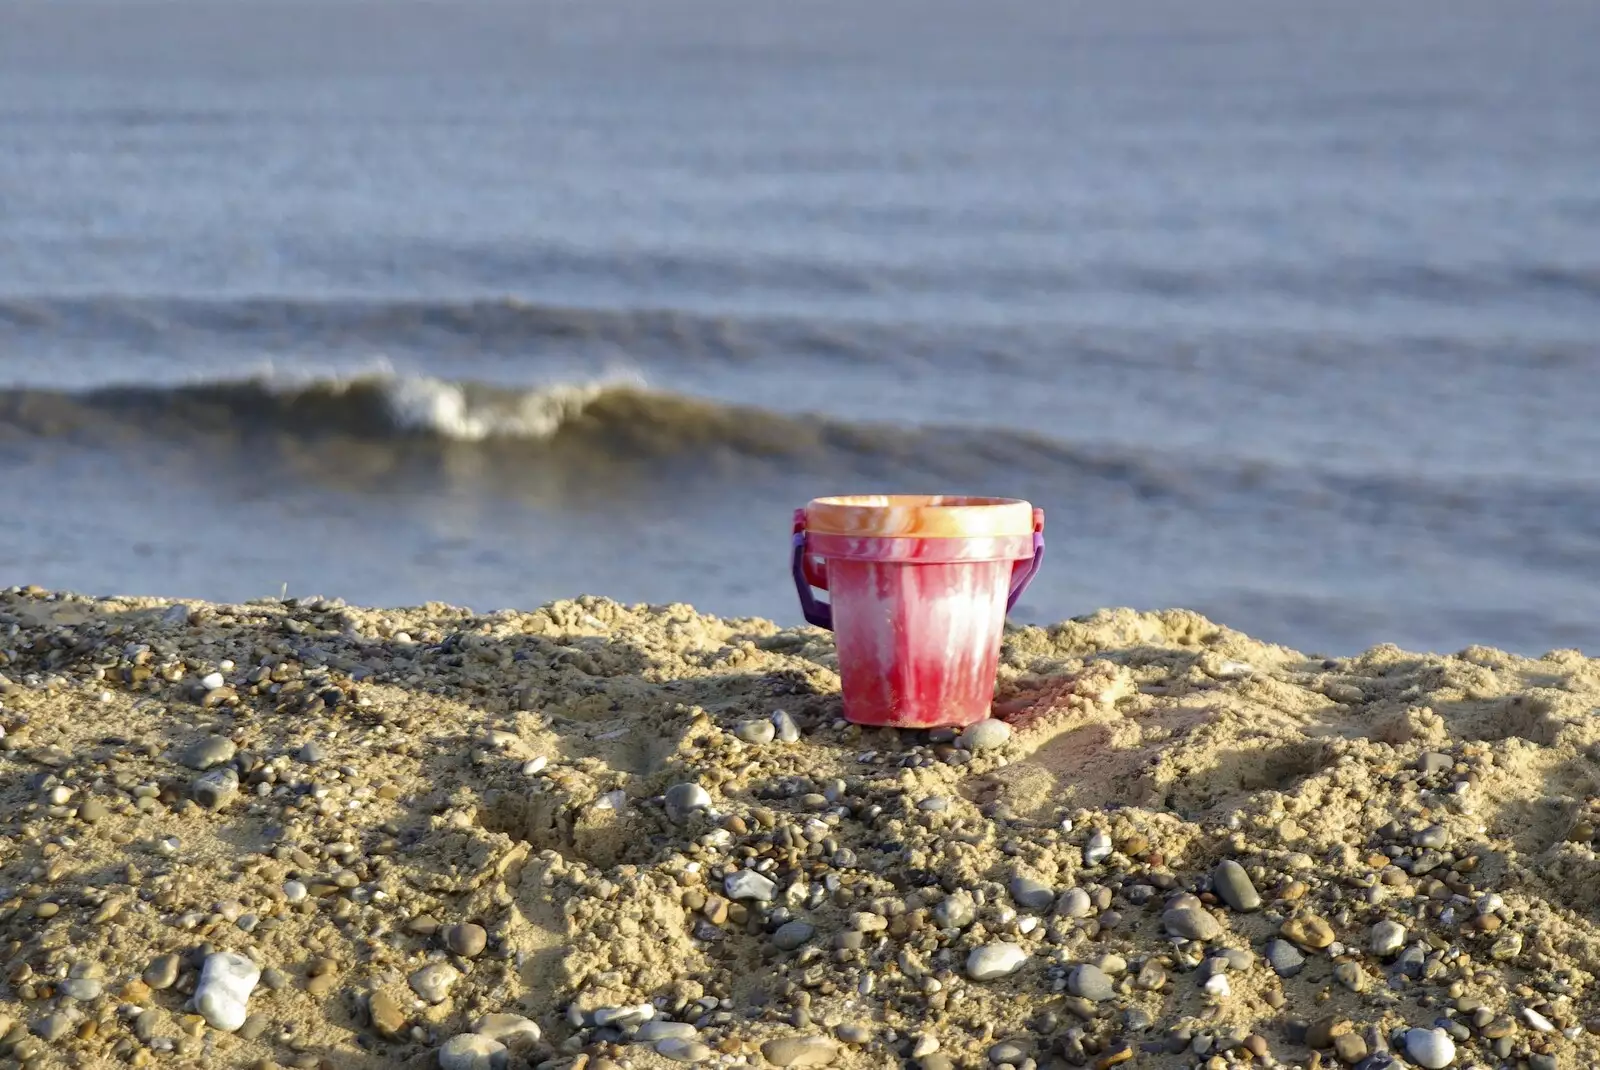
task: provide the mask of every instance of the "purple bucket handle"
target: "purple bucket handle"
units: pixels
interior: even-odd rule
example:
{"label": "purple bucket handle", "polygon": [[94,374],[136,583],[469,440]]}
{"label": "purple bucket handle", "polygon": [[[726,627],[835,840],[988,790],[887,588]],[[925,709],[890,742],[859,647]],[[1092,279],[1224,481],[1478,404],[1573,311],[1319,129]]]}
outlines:
{"label": "purple bucket handle", "polygon": [[1036,529],[1033,538],[1034,555],[1026,568],[1013,574],[1006,607],[1008,615],[1038,572],[1042,564],[1045,548],[1043,532]]}
{"label": "purple bucket handle", "polygon": [[804,573],[804,559],[806,548],[806,534],[804,530],[796,530],[793,536],[792,572],[804,617],[810,625],[832,631],[831,605],[817,599]]}
{"label": "purple bucket handle", "polygon": [[[831,605],[818,600],[804,572],[804,559],[807,547],[806,532],[802,529],[793,532],[792,549],[792,573],[804,617],[809,624],[831,631],[833,627]],[[1042,531],[1036,529],[1033,537],[1034,555],[1025,568],[1013,573],[1006,605],[1007,614],[1011,611],[1040,569],[1044,557],[1045,543]]]}

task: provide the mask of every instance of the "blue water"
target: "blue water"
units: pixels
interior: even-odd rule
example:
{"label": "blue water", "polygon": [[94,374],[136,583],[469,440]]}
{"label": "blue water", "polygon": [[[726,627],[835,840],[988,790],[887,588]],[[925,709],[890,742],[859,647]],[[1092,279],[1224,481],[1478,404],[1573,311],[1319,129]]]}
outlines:
{"label": "blue water", "polygon": [[797,620],[784,559],[789,510],[814,494],[878,489],[1019,493],[1049,510],[1050,563],[1017,615],[1044,622],[1106,605],[1189,606],[1268,639],[1339,653],[1385,640],[1446,651],[1479,641],[1522,651],[1600,644],[1594,592],[1600,564],[1600,128],[1600,5],[1423,1],[1386,9],[1328,3],[872,3],[259,2],[0,0],[0,582],[229,599],[314,591],[358,601],[527,605],[581,591]]}

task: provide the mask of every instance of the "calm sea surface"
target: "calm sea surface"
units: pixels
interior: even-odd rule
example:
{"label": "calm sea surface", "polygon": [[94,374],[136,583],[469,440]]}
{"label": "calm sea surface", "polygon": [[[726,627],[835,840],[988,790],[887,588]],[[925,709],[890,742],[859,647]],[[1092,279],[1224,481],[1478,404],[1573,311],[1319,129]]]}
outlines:
{"label": "calm sea surface", "polygon": [[876,489],[1024,495],[1049,511],[1050,559],[1017,617],[1053,621],[1106,605],[1189,606],[1262,637],[1335,654],[1386,641],[1446,651],[1479,641],[1526,652],[1600,644],[1600,8],[1590,1],[1365,3],[741,0],[259,2],[0,0],[0,582],[221,599],[317,593],[370,603],[458,602],[489,610],[584,592],[798,620],[786,563],[789,511],[814,495]]}

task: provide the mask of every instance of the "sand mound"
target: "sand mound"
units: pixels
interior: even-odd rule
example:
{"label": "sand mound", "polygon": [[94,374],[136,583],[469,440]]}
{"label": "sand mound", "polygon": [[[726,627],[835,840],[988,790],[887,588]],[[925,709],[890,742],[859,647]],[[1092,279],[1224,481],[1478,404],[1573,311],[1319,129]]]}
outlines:
{"label": "sand mound", "polygon": [[[0,1053],[30,1067],[123,1065],[364,1067],[508,1065],[577,1070],[703,1062],[718,1065],[1185,1067],[1383,1065],[1600,1066],[1595,976],[1600,969],[1599,761],[1600,664],[1563,651],[1532,661],[1477,647],[1443,658],[1385,648],[1330,662],[1257,642],[1186,612],[1114,612],[1008,635],[997,713],[1013,726],[1006,740],[862,729],[841,722],[830,636],[593,599],[486,617],[442,606],[379,612],[317,599],[230,606],[79,598],[28,589],[0,593]],[[261,972],[239,1025],[195,989],[223,951]]]}

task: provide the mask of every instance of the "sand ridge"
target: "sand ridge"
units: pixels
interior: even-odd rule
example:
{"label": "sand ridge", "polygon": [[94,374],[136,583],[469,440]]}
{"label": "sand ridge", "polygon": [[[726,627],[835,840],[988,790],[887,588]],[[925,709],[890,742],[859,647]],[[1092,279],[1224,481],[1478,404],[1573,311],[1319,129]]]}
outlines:
{"label": "sand ridge", "polygon": [[[0,603],[0,1051],[27,1066],[435,1066],[479,1049],[485,1065],[585,1068],[718,1065],[1195,1067],[1381,1065],[1450,1055],[1447,1065],[1578,1068],[1600,1064],[1595,1003],[1600,666],[1570,650],[1533,661],[1477,647],[1441,657],[1379,647],[1353,658],[1319,659],[1256,641],[1187,612],[1114,611],[1006,635],[994,742],[843,724],[830,635],[590,598],[486,616],[444,606],[375,611],[317,598],[229,606],[9,590]],[[244,954],[262,969],[242,1029],[217,1030],[188,1006],[207,955]]]}

